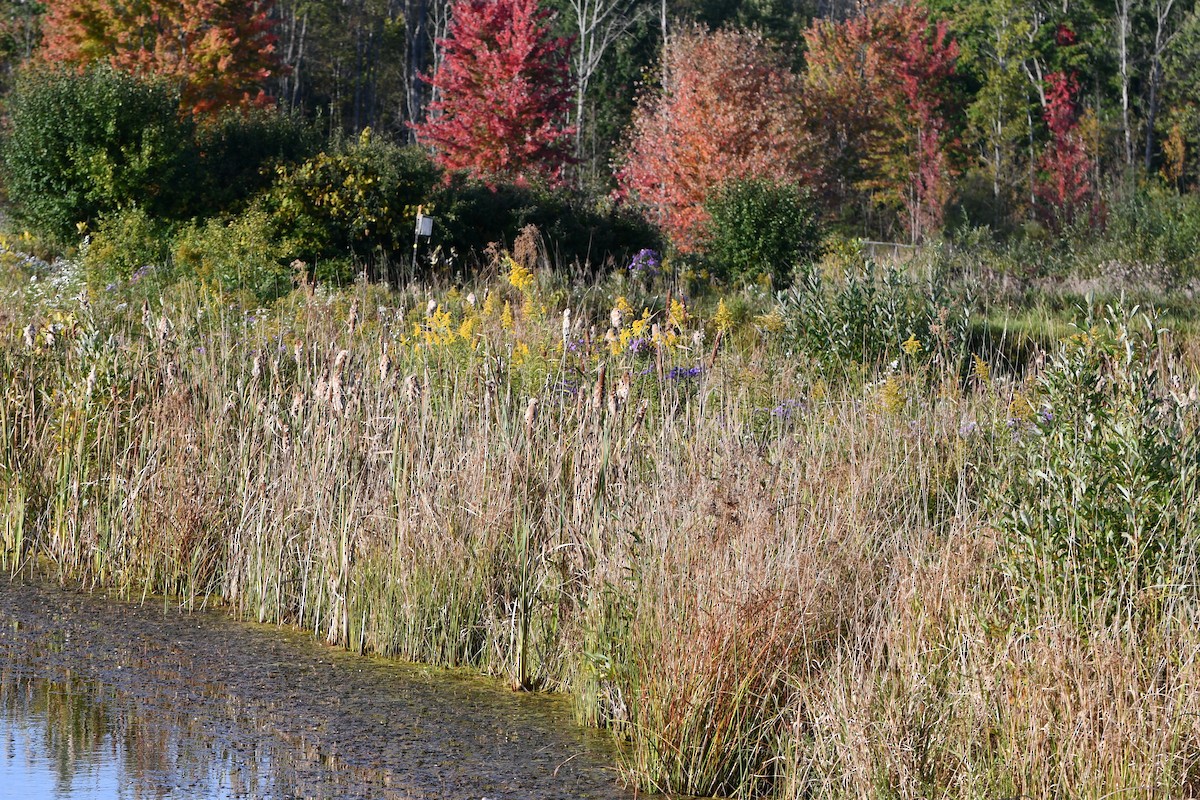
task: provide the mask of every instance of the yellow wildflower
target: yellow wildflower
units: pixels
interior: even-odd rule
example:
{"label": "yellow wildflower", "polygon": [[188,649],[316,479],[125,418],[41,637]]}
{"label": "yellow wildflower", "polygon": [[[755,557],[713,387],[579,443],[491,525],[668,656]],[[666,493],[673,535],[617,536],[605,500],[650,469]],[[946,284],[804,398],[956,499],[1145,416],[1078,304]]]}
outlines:
{"label": "yellow wildflower", "polygon": [[518,263],[510,257],[505,257],[509,268],[508,279],[509,283],[519,291],[528,296],[534,284],[534,274],[529,270]]}
{"label": "yellow wildflower", "polygon": [[677,299],[672,299],[670,306],[668,317],[668,325],[681,330],[686,323],[688,318],[687,310],[682,302]]}
{"label": "yellow wildflower", "polygon": [[502,317],[502,326],[504,330],[511,332],[514,328],[514,318],[512,308],[510,303],[506,301],[503,308]]}
{"label": "yellow wildflower", "polygon": [[734,321],[731,313],[727,307],[723,298],[720,301],[715,315],[713,321],[718,331],[724,333],[732,329]]}
{"label": "yellow wildflower", "polygon": [[910,334],[910,336],[901,346],[905,353],[909,356],[915,356],[922,348],[922,344],[915,336],[915,334]]}

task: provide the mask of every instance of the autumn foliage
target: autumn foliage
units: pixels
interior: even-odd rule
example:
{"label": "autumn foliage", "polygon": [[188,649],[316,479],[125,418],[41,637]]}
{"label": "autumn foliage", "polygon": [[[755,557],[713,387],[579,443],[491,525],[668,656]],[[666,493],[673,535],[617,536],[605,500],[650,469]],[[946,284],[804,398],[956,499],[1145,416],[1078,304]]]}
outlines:
{"label": "autumn foliage", "polygon": [[710,192],[729,181],[769,177],[777,181],[805,182],[809,173],[803,141],[799,80],[788,68],[781,54],[767,45],[758,33],[727,30],[712,32],[696,29],[672,36],[664,48],[661,88],[642,95],[635,110],[631,132],[616,176],[620,195],[647,208],[678,248],[686,253],[699,247],[707,219],[704,204]]}
{"label": "autumn foliage", "polygon": [[569,162],[573,130],[565,125],[572,94],[569,69],[569,39],[551,37],[547,24],[550,13],[540,9],[536,0],[458,0],[453,7],[448,39],[438,42],[443,49],[442,64],[429,80],[439,98],[430,104],[428,121],[413,126],[419,141],[433,147],[440,165],[452,171],[463,171],[487,181],[543,179],[555,184],[561,180],[563,167]]}
{"label": "autumn foliage", "polygon": [[270,0],[191,0],[182,3],[169,0],[138,0],[129,3],[116,0],[48,0],[44,24],[44,44],[39,57],[46,63],[86,65],[103,61],[122,71],[148,73],[179,81],[183,106],[198,115],[233,106],[266,106],[273,102],[263,89],[266,81],[280,70]]}
{"label": "autumn foliage", "polygon": [[1039,162],[1041,175],[1036,187],[1036,193],[1048,221],[1056,225],[1071,221],[1088,206],[1093,190],[1090,175],[1094,165],[1079,134],[1079,123],[1076,99],[1079,88],[1075,75],[1056,72],[1047,76],[1046,104],[1044,118],[1051,137]]}
{"label": "autumn foliage", "polygon": [[843,22],[819,21],[805,33],[807,67],[805,97],[810,123],[825,164],[823,187],[828,198],[844,203],[853,192],[865,192],[871,204],[901,211],[906,231],[916,240],[939,226],[950,191],[945,114],[948,105],[947,86],[959,51],[944,22],[932,23],[925,7],[919,1],[878,4]]}

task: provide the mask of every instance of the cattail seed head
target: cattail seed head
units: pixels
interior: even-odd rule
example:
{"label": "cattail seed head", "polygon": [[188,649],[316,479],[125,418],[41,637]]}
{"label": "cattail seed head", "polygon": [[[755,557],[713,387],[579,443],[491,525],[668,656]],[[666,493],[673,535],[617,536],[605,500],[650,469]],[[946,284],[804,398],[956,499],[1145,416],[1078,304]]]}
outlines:
{"label": "cattail seed head", "polygon": [[472,307],[476,305],[477,300],[476,296],[474,292],[469,292],[466,296],[465,300],[468,305]]}
{"label": "cattail seed head", "polygon": [[410,404],[416,405],[420,402],[421,396],[421,387],[418,379],[415,373],[407,376],[405,380],[405,391]]}
{"label": "cattail seed head", "polygon": [[527,435],[530,433],[536,420],[539,403],[538,399],[535,397],[530,399],[527,405],[524,418]]}
{"label": "cattail seed head", "polygon": [[260,377],[262,370],[262,356],[260,352],[255,352],[252,363],[251,374],[254,379]]}
{"label": "cattail seed head", "polygon": [[427,304],[426,311],[426,316],[429,317],[433,316],[436,311],[437,311],[438,305],[437,301],[433,299],[430,299]]}
{"label": "cattail seed head", "polygon": [[93,394],[97,380],[97,371],[94,364],[91,368],[86,380],[84,396],[89,397]]}
{"label": "cattail seed head", "polygon": [[571,326],[571,312],[569,308],[563,310],[562,321],[562,337],[565,343],[570,338]]}
{"label": "cattail seed head", "polygon": [[610,317],[611,327],[618,330],[621,326],[623,321],[623,312],[618,308],[614,307],[610,313]]}
{"label": "cattail seed head", "polygon": [[631,390],[631,375],[627,370],[619,380],[616,389],[616,398],[623,404],[628,400]]}
{"label": "cattail seed head", "polygon": [[36,345],[36,331],[33,324],[28,324],[23,330],[24,341],[28,349],[33,349]]}
{"label": "cattail seed head", "polygon": [[379,369],[379,379],[381,383],[386,383],[389,377],[391,370],[391,359],[387,349],[387,345],[385,342],[384,348],[379,360],[378,371]]}
{"label": "cattail seed head", "polygon": [[358,301],[354,300],[351,305],[348,315],[347,322],[347,326],[350,334],[353,335],[359,320],[359,314]]}
{"label": "cattail seed head", "polygon": [[594,411],[598,411],[602,409],[605,392],[606,365],[601,364],[598,370],[597,378],[593,388],[592,395],[591,405]]}

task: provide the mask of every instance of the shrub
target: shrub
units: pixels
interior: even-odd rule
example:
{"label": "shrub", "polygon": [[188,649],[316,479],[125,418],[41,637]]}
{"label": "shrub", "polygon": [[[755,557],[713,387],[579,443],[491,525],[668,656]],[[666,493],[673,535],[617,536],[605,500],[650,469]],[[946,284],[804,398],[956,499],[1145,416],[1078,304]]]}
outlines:
{"label": "shrub", "polygon": [[178,236],[174,248],[174,261],[177,272],[185,276],[192,276],[224,292],[248,291],[258,303],[271,300],[287,292],[291,287],[290,269],[281,263],[283,249],[271,234],[271,222],[263,211],[255,209],[228,221],[212,220],[202,223],[193,223]]}
{"label": "shrub", "polygon": [[1040,608],[1067,600],[1071,611],[1080,616],[1092,610],[1125,613],[1195,596],[1197,531],[1200,527],[1200,505],[1196,504],[1200,445],[1195,412],[1184,398],[1174,395],[1165,375],[1162,334],[1152,320],[1109,307],[1105,318],[1088,321],[1052,355],[1027,394],[1014,395],[1007,421],[1013,443],[991,487],[991,500],[1005,538],[1005,567],[1018,591]]}
{"label": "shrub", "polygon": [[428,201],[438,177],[438,170],[419,148],[402,148],[376,140],[367,131],[356,141],[332,152],[321,152],[294,168],[278,167],[278,180],[262,199],[262,207],[271,217],[288,255],[313,263],[320,259],[351,255],[360,259],[383,257],[410,245],[418,205]]}
{"label": "shrub", "polygon": [[255,110],[251,111],[230,111],[213,120],[202,122],[196,132],[195,143],[199,164],[200,187],[190,211],[193,216],[203,217],[236,210],[250,198],[270,186],[278,168],[293,165],[308,159],[320,148],[316,131],[294,116],[274,111]]}
{"label": "shrub", "polygon": [[134,206],[102,217],[82,254],[84,272],[89,289],[94,292],[127,282],[140,283],[152,275],[161,279],[166,268],[169,252],[169,232],[165,224],[153,220],[142,208]]}
{"label": "shrub", "polygon": [[920,286],[895,267],[884,267],[862,254],[856,243],[846,243],[832,249],[821,266],[803,271],[792,288],[780,295],[788,333],[795,346],[827,371],[838,372],[861,366],[871,368],[900,354],[902,344],[912,339],[921,343],[921,348],[946,364],[957,358],[956,349],[964,339],[966,319],[960,314],[951,315],[941,286],[935,282]]}
{"label": "shrub", "polygon": [[563,189],[552,190],[536,187],[501,184],[492,187],[459,176],[443,188],[436,201],[438,224],[435,228],[435,241],[445,249],[452,248],[462,254],[480,256],[493,241],[511,245],[521,230],[531,224],[536,226],[553,249],[551,255],[558,265],[575,265],[591,269],[628,263],[632,255],[646,248],[660,249],[660,235],[644,218],[628,209],[597,203],[586,195]]}
{"label": "shrub", "polygon": [[67,241],[75,232],[77,223],[94,221],[105,214],[137,205],[152,217],[170,217],[184,206],[190,192],[194,152],[190,145],[191,124],[180,119],[178,93],[164,82],[130,76],[103,66],[80,73],[57,70],[33,70],[20,78],[8,105],[12,125],[0,152],[8,195],[17,222],[42,235]]}
{"label": "shrub", "polygon": [[781,288],[789,284],[795,265],[813,260],[818,255],[821,233],[812,204],[804,192],[795,184],[779,183],[766,178],[725,183],[706,200],[705,209],[709,217],[706,253],[717,275],[736,280],[751,280],[763,274],[769,275],[776,286]]}

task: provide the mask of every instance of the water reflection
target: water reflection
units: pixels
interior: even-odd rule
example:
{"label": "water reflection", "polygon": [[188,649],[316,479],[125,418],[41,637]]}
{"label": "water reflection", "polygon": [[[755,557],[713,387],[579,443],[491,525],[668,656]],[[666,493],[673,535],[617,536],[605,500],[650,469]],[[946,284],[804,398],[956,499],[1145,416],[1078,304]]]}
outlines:
{"label": "water reflection", "polygon": [[610,765],[614,755],[602,736],[575,727],[561,699],[513,693],[478,679],[345,654],[316,645],[302,634],[239,624],[211,614],[188,615],[0,581],[0,796],[32,800],[43,798],[213,798],[626,798]]}

